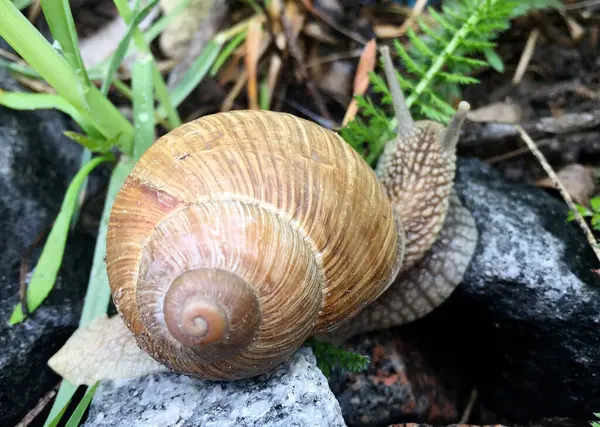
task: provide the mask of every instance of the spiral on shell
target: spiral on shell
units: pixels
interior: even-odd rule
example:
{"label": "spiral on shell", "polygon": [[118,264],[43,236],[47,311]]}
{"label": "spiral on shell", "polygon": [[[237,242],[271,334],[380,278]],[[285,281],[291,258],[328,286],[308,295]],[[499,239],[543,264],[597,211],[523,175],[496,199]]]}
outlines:
{"label": "spiral on shell", "polygon": [[206,116],[185,124],[160,138],[137,162],[114,202],[107,234],[107,272],[116,307],[141,348],[172,370],[208,379],[234,379],[254,376],[266,372],[286,359],[311,336],[331,331],[351,318],[382,294],[397,274],[405,252],[400,223],[375,173],[339,135],[289,114],[260,111],[235,111]]}

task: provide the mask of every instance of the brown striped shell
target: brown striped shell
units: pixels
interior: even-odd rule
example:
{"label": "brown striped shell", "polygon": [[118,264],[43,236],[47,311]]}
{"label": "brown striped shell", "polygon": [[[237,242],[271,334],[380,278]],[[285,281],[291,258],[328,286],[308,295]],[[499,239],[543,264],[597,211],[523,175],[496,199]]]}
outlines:
{"label": "brown striped shell", "polygon": [[207,379],[234,379],[254,376],[269,371],[292,354],[308,337],[331,331],[360,312],[386,290],[400,268],[404,251],[403,234],[384,190],[371,168],[336,134],[310,122],[288,114],[263,111],[237,111],[206,116],[183,125],[162,137],[141,157],[116,198],[110,218],[107,239],[107,271],[115,305],[140,346],[156,360],[174,370]]}

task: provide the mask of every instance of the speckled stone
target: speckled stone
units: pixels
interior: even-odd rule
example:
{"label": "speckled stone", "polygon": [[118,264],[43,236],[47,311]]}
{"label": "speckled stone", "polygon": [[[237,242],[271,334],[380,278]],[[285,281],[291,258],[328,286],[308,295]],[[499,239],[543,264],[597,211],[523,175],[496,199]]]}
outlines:
{"label": "speckled stone", "polygon": [[478,391],[480,401],[491,411],[512,423],[522,424],[550,417],[590,418],[600,409],[600,277],[592,271],[600,265],[577,223],[566,221],[568,209],[563,201],[532,185],[512,184],[505,181],[495,169],[476,159],[460,159],[456,187],[463,204],[473,213],[480,236],[475,255],[461,284],[444,304],[420,321],[407,327],[420,339],[420,350],[425,351],[430,363],[436,358],[446,361],[454,360]]}
{"label": "speckled stone", "polygon": [[323,374],[316,365],[316,360],[310,347],[303,347],[295,353],[291,360],[283,364],[271,373],[255,378],[229,382],[213,382],[194,379],[184,375],[170,373],[149,375],[138,379],[106,382],[100,385],[92,402],[89,415],[84,427],[139,427],[144,426],[177,427],[251,427],[345,427],[339,404],[331,391]]}
{"label": "speckled stone", "polygon": [[[19,274],[21,258],[44,230],[51,226],[59,211],[65,193],[80,164],[81,147],[62,133],[70,129],[67,117],[56,111],[18,111],[0,106],[0,347],[0,426],[16,425],[60,379],[47,365],[47,361],[62,345],[77,327],[89,276],[95,239],[78,228],[70,233],[67,239],[65,253],[57,279],[52,291],[42,305],[25,322],[12,326],[8,322],[14,308],[19,300]],[[4,68],[0,68],[0,88],[9,91],[23,90]],[[29,260],[29,273],[33,269],[41,251],[41,247],[33,250]]]}

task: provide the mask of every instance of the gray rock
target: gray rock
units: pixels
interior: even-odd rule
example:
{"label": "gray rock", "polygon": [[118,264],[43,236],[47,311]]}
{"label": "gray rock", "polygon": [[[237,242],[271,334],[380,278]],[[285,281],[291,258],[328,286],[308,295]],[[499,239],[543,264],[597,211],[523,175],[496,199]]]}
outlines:
{"label": "gray rock", "polygon": [[[76,230],[68,238],[66,255],[55,287],[48,299],[26,322],[13,326],[7,323],[18,300],[20,257],[45,229],[50,226],[58,213],[67,187],[78,169],[81,147],[61,134],[67,129],[68,121],[65,116],[54,111],[14,111],[0,106],[0,340],[0,425],[15,425],[60,378],[46,366],[47,359],[60,348],[77,326],[87,283],[94,245],[94,238]],[[6,90],[21,90],[4,69],[0,69],[0,87]],[[30,269],[34,267],[41,249],[34,251],[29,263]]]}
{"label": "gray rock", "polygon": [[325,377],[316,365],[316,360],[310,347],[301,347],[291,359],[272,372],[257,378],[226,382],[205,381],[174,373],[155,374],[136,379],[105,382],[99,386],[93,399],[88,417],[84,427],[115,427],[168,426],[189,427],[193,426],[212,427],[246,427],[250,426],[271,427],[328,427],[345,426],[339,405],[328,385]]}
{"label": "gray rock", "polygon": [[568,209],[563,201],[534,186],[509,184],[492,168],[475,159],[463,159],[460,163],[457,180],[457,190],[466,207],[472,211],[481,235],[475,256],[467,271],[463,282],[447,302],[429,316],[406,328],[419,338],[431,361],[438,357],[447,360],[453,357],[478,390],[481,402],[504,419],[517,423],[524,423],[550,417],[568,417],[590,420],[600,407],[600,278],[592,270],[600,266],[578,225],[566,221]]}

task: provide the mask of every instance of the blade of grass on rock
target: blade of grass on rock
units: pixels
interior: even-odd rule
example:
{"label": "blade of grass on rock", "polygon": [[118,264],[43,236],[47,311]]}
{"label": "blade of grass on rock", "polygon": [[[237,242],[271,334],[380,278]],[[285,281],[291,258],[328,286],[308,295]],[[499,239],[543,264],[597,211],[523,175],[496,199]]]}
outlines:
{"label": "blade of grass on rock", "polygon": [[104,95],[107,95],[109,89],[115,73],[122,62],[127,52],[129,45],[134,33],[138,26],[149,13],[155,7],[159,0],[154,0],[141,10],[135,14],[129,23],[128,28],[125,35],[119,44],[111,59],[107,68],[106,75],[102,84],[101,91]]}
{"label": "blade of grass on rock", "polygon": [[[112,172],[100,223],[89,281],[79,326],[85,326],[97,317],[106,313],[109,305],[111,296],[105,262],[107,229],[111,210],[117,194],[134,166],[134,160],[127,156],[122,156]],[[62,380],[55,400],[44,426],[48,427],[76,392],[77,387],[66,380]]]}
{"label": "blade of grass on rock", "polygon": [[96,382],[92,387],[87,390],[84,396],[77,406],[72,415],[69,419],[65,427],[77,427],[84,415],[86,410],[89,405],[96,390],[100,382]]}
{"label": "blade of grass on rock", "polygon": [[[30,313],[39,307],[52,289],[56,280],[61,264],[71,220],[81,185],[90,172],[98,165],[109,160],[109,157],[96,157],[82,167],[74,177],[67,190],[59,213],[51,230],[33,274],[27,290],[27,304]],[[20,322],[25,318],[20,302],[14,310],[10,319],[10,324],[13,325]]]}

